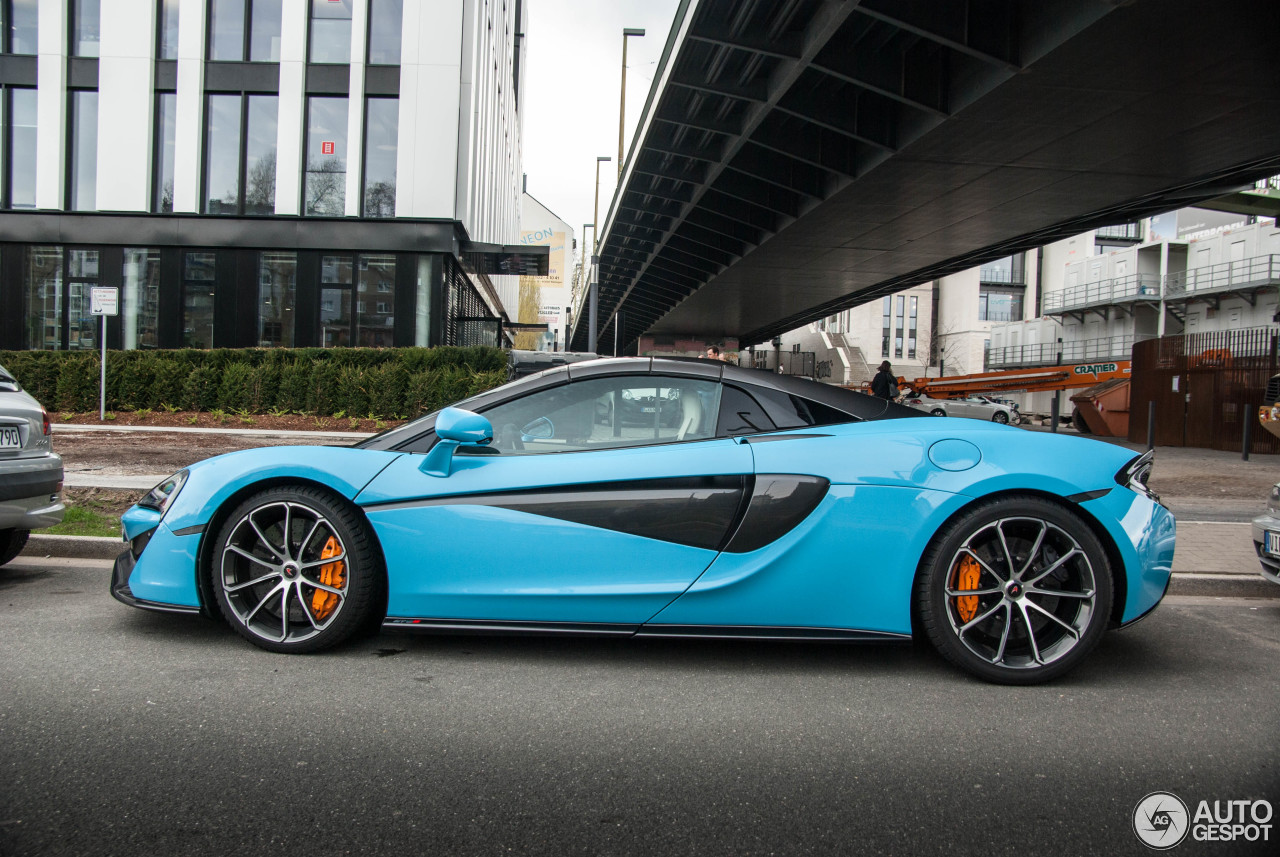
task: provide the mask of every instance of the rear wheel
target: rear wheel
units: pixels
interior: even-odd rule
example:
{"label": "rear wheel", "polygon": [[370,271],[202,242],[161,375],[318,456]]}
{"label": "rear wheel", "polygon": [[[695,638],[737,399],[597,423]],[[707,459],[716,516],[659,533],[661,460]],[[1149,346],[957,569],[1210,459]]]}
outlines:
{"label": "rear wheel", "polygon": [[916,589],[916,602],[924,629],[935,648],[948,660],[985,680],[1006,684],[1032,684],[1056,678],[1076,666],[1098,642],[1105,631],[1112,604],[1112,572],[1102,545],[1087,525],[1067,509],[1036,497],[1011,497],[973,507],[940,532],[926,554]]}
{"label": "rear wheel", "polygon": [[380,605],[385,576],[372,536],[355,511],[325,491],[307,487],[272,488],[251,497],[235,509],[219,533],[213,554],[212,585],[222,614],[240,635],[266,650],[294,653],[317,651],[341,643],[373,620]]}
{"label": "rear wheel", "polygon": [[28,541],[29,531],[12,529],[0,531],[0,567],[8,563],[19,555]]}
{"label": "rear wheel", "polygon": [[930,411],[930,415],[939,416],[947,416],[946,411],[941,408],[935,408]]}

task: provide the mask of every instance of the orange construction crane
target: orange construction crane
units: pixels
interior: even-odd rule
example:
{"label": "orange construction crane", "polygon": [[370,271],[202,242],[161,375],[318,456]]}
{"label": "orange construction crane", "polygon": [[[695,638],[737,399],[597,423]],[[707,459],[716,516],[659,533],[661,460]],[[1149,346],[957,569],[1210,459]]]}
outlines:
{"label": "orange construction crane", "polygon": [[899,379],[899,387],[910,387],[915,393],[941,399],[1004,393],[1058,391],[1093,386],[1101,382],[1116,379],[1130,379],[1132,362],[1126,361],[1106,361],[998,371],[936,378]]}

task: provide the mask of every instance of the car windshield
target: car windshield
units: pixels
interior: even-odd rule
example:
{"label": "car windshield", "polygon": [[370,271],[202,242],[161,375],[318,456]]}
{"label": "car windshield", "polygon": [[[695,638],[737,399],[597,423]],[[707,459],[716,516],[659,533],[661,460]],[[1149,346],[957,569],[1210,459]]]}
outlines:
{"label": "car windshield", "polygon": [[18,392],[19,386],[15,378],[2,366],[0,366],[0,391],[7,392]]}

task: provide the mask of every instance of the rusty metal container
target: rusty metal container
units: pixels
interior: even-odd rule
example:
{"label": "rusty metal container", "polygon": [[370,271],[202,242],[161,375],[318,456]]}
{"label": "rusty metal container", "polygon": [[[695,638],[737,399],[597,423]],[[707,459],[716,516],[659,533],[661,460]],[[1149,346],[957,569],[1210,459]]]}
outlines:
{"label": "rusty metal container", "polygon": [[1117,378],[1100,383],[1071,397],[1071,401],[1075,407],[1072,416],[1073,425],[1082,433],[1113,437],[1127,437],[1129,425],[1130,381],[1126,378]]}

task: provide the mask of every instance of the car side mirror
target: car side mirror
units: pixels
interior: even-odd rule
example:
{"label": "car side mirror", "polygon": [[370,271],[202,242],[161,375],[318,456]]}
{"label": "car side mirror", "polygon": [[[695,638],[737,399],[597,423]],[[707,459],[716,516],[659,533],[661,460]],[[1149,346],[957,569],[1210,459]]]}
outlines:
{"label": "car side mirror", "polygon": [[480,414],[458,408],[449,407],[440,412],[436,420],[435,431],[438,439],[420,466],[420,470],[427,475],[445,477],[450,475],[453,455],[460,445],[486,446],[493,440],[493,428],[489,420]]}

